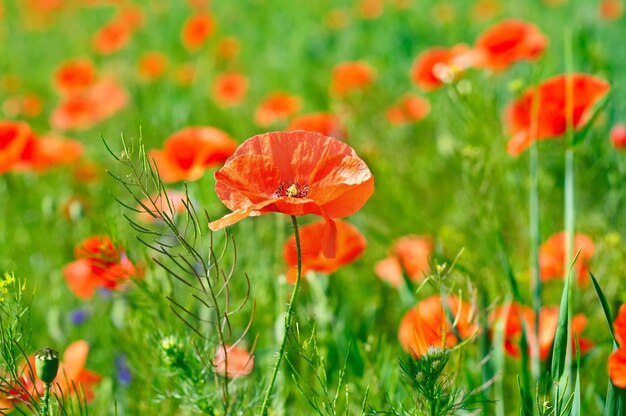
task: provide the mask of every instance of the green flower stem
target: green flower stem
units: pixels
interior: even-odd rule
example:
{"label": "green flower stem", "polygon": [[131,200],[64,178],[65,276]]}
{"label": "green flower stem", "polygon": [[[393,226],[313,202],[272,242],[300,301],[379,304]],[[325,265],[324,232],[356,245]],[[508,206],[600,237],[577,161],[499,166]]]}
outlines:
{"label": "green flower stem", "polygon": [[[566,381],[572,380],[571,376],[572,360],[572,343],[573,339],[572,322],[573,303],[571,298],[572,296],[571,272],[573,268],[571,262],[573,258],[574,252],[575,212],[574,189],[574,176],[575,172],[574,159],[575,152],[574,145],[574,110],[573,106],[575,93],[574,89],[573,80],[570,76],[574,72],[573,51],[573,44],[571,28],[567,28],[565,32],[565,59],[566,71],[568,75],[566,79],[565,107],[566,113],[566,139],[565,162],[564,195],[564,212],[565,242],[564,279],[570,279],[568,298],[568,306],[567,339],[564,376]],[[568,383],[566,390],[569,394],[571,383]]]}
{"label": "green flower stem", "polygon": [[536,140],[533,140],[530,149],[530,186],[529,203],[530,225],[530,258],[532,282],[532,304],[535,317],[533,338],[532,336],[533,344],[530,349],[535,352],[531,359],[531,372],[533,380],[533,385],[540,381],[539,331],[539,327],[540,313],[542,305],[542,284],[540,275],[539,256],[540,233],[539,210],[539,181],[538,177],[539,163],[539,158]]}
{"label": "green flower stem", "polygon": [[44,395],[42,401],[42,416],[49,416],[49,410],[50,390],[50,383],[45,383]]}
{"label": "green flower stem", "polygon": [[266,391],[265,395],[259,415],[264,416],[267,414],[268,409],[271,399],[271,395],[285,350],[287,339],[291,325],[293,316],[293,309],[298,291],[301,278],[302,258],[299,231],[296,215],[291,217],[294,230],[297,255],[297,274],[291,297],[288,304],[287,315],[285,319],[285,326],[282,339],[279,350],[278,355],[272,374],[269,385]]}

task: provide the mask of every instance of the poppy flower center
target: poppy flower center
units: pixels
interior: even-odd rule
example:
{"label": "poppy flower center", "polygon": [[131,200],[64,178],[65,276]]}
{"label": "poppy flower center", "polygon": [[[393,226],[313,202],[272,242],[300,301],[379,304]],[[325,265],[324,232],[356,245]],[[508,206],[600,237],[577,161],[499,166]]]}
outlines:
{"label": "poppy flower center", "polygon": [[309,194],[310,190],[309,185],[302,185],[298,182],[294,183],[287,187],[285,182],[281,182],[276,189],[275,194],[278,197],[304,198]]}

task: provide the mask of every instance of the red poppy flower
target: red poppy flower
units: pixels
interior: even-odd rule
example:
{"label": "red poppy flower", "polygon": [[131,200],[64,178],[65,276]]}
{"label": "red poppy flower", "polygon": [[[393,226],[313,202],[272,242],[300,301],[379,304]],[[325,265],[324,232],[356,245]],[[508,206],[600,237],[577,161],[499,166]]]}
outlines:
{"label": "red poppy flower", "polygon": [[405,94],[398,102],[388,109],[386,114],[388,121],[392,124],[401,124],[415,122],[419,122],[429,114],[431,108],[430,103],[427,99],[413,94]]}
{"label": "red poppy flower", "polygon": [[87,184],[97,182],[104,171],[103,167],[96,163],[91,161],[83,161],[74,166],[72,173],[72,177],[76,182],[83,183]]}
{"label": "red poppy flower", "polygon": [[491,27],[479,37],[476,43],[476,49],[480,54],[480,59],[476,66],[484,67],[496,71],[504,70],[512,64],[520,60],[536,60],[543,52],[547,44],[547,39],[539,30],[536,26],[530,23],[519,20],[510,19],[501,22]]}
{"label": "red poppy flower", "polygon": [[296,117],[288,124],[287,131],[302,130],[317,132],[326,136],[333,137],[344,141],[347,137],[347,132],[338,117],[330,113],[320,113],[304,114]]}
{"label": "red poppy flower", "polygon": [[[60,397],[67,397],[72,394],[76,393],[77,389],[81,390],[87,402],[91,402],[95,396],[93,389],[102,379],[100,375],[85,368],[89,350],[89,344],[83,340],[78,340],[67,346],[60,361],[57,376],[51,388],[51,393]],[[45,387],[43,382],[36,373],[36,357],[32,354],[28,359],[29,364],[24,364],[20,372],[20,384],[9,388],[12,394],[8,397],[0,397],[0,409],[11,409],[14,404],[29,402],[29,397],[43,397]],[[31,380],[31,375],[35,375],[35,380]]]}
{"label": "red poppy flower", "polygon": [[364,62],[356,61],[354,62],[347,62],[341,63],[335,66],[332,73],[331,92],[341,97],[345,96],[350,93],[364,89],[374,82],[376,75],[375,70],[368,64]]}
{"label": "red poppy flower", "polygon": [[[184,192],[172,190],[167,190],[167,198],[163,198],[162,194],[155,195],[150,198],[146,198],[142,200],[143,206],[136,207],[140,211],[137,215],[140,220],[147,223],[161,219],[159,212],[163,212],[170,216],[186,211],[185,200],[186,202],[186,195]],[[143,207],[144,206],[148,208],[148,211]]]}
{"label": "red poppy flower", "polygon": [[8,98],[3,103],[3,112],[9,117],[15,118],[18,117],[35,117],[41,114],[43,110],[43,103],[41,97],[33,93],[27,93],[25,94]]}
{"label": "red poppy flower", "polygon": [[499,0],[477,0],[472,7],[472,13],[474,18],[479,21],[484,21],[489,20],[493,18],[501,12],[502,6]]}
{"label": "red poppy flower", "polygon": [[337,8],[338,9],[333,9],[328,12],[325,17],[324,22],[327,27],[332,30],[339,30],[345,28],[349,23],[350,17],[347,11],[343,9]]}
{"label": "red poppy flower", "polygon": [[244,376],[249,374],[252,372],[254,365],[254,356],[240,347],[234,346],[226,345],[217,349],[213,364],[215,367],[215,372],[220,375],[231,379],[240,376]]}
{"label": "red poppy flower", "polygon": [[128,99],[128,94],[118,83],[110,79],[104,79],[99,81],[79,94],[65,98],[53,112],[50,117],[50,123],[55,129],[62,130],[82,130],[87,129],[112,116],[127,105]]}
{"label": "red poppy flower", "polygon": [[38,171],[43,171],[62,164],[69,164],[74,162],[79,159],[83,152],[83,145],[77,141],[62,138],[52,135],[47,135],[40,138],[32,137],[27,144],[20,156],[20,160],[17,169],[30,169]]}
{"label": "red poppy flower", "polygon": [[617,350],[613,352],[609,358],[608,365],[608,369],[611,381],[616,386],[620,388],[626,388],[626,304],[622,304],[619,310],[618,314],[613,323],[613,327],[615,338],[619,346]]}
{"label": "red poppy flower", "polygon": [[454,325],[449,320],[441,297],[437,295],[423,300],[405,314],[400,323],[398,335],[399,342],[404,350],[416,357],[423,355],[431,347],[443,348],[456,346],[459,341],[455,334],[455,330],[462,339],[468,338],[478,333],[478,327],[475,323],[474,309],[467,303],[460,301],[456,296],[450,295],[447,299],[447,303],[454,320]]}
{"label": "red poppy flower", "polygon": [[141,78],[150,81],[154,81],[162,77],[166,70],[168,65],[168,58],[161,52],[154,51],[152,52],[147,52],[142,55],[138,63],[138,71]]}
{"label": "red poppy flower", "polygon": [[0,121],[0,174],[10,170],[20,159],[21,155],[27,144],[35,137],[29,125],[25,122],[5,121]]}
{"label": "red poppy flower", "polygon": [[217,44],[216,49],[217,57],[224,60],[229,60],[234,58],[238,55],[241,48],[239,40],[236,38],[231,36],[227,36],[220,39]]}
{"label": "red poppy flower", "polygon": [[383,14],[384,8],[384,4],[382,0],[360,0],[358,6],[358,10],[361,17],[365,19],[371,20],[379,18]]}
{"label": "red poppy flower", "polygon": [[[535,315],[532,308],[514,303],[497,309],[491,316],[491,321],[494,322],[498,319],[504,319],[504,333],[505,351],[510,355],[514,357],[519,357],[520,352],[519,345],[519,340],[521,336],[524,320],[528,331],[527,335],[529,352],[531,356],[537,356],[534,349],[535,341]],[[541,360],[546,360],[551,351],[558,322],[559,306],[549,306],[541,309],[539,316],[539,356]],[[592,347],[593,343],[581,335],[586,325],[587,320],[585,316],[581,314],[576,314],[572,320],[572,326],[575,333],[578,334],[578,338],[581,354],[586,354]],[[574,338],[572,341],[572,347],[576,346]]]}
{"label": "red poppy flower", "polygon": [[[560,75],[549,79],[543,82],[536,88],[530,88],[519,99],[509,106],[506,112],[506,120],[513,138],[508,142],[507,151],[513,155],[518,155],[531,145],[531,132],[533,112],[533,102],[537,101],[536,139],[541,140],[563,135],[567,128],[569,118],[574,129],[578,129],[586,125],[592,114],[593,106],[610,90],[610,85],[602,79],[586,74],[573,74],[569,75]],[[567,97],[572,97],[573,101],[569,106],[566,102]],[[573,112],[569,116],[566,112],[568,107],[572,108]],[[567,93],[568,84],[571,91]]]}
{"label": "red poppy flower", "polygon": [[613,323],[613,327],[614,333],[616,340],[620,346],[626,345],[626,303],[621,305],[618,314]]}
{"label": "red poppy flower", "polygon": [[101,28],[98,32],[96,32],[92,40],[92,45],[95,52],[102,55],[109,55],[117,52],[124,48],[128,43],[130,41],[132,33],[126,22],[120,20],[114,19]]}
{"label": "red poppy flower", "polygon": [[403,267],[411,281],[419,281],[427,274],[430,269],[429,259],[433,250],[433,243],[431,237],[410,235],[401,238],[395,242],[391,251],[391,256],[376,263],[375,268],[375,272],[381,279],[386,281],[396,288],[403,284]]}
{"label": "red poppy flower", "polygon": [[237,146],[236,142],[224,132],[216,128],[210,127],[187,127],[175,133],[166,140],[163,150],[151,150],[148,157],[154,161],[163,182],[174,182],[184,180],[194,181],[201,178],[207,168],[220,164],[226,160],[235,150]]}
{"label": "red poppy flower", "polygon": [[215,102],[220,106],[225,108],[239,105],[244,99],[248,89],[248,79],[244,75],[237,72],[227,72],[217,76],[214,81],[212,87],[212,95]]}
{"label": "red poppy flower", "polygon": [[76,59],[65,62],[58,68],[54,75],[54,84],[56,89],[63,95],[70,95],[84,91],[87,88],[95,83],[96,79],[96,71],[92,62],[87,59]]}
{"label": "red poppy flower", "polygon": [[619,19],[623,14],[623,5],[621,0],[601,0],[599,6],[599,13],[602,18],[606,20],[611,21]]}
{"label": "red poppy flower", "polygon": [[610,130],[610,138],[614,148],[618,150],[622,150],[626,149],[626,124],[617,124]]}
{"label": "red poppy flower", "polygon": [[197,14],[187,19],[182,30],[182,41],[184,46],[189,50],[195,50],[201,47],[205,41],[213,32],[215,28],[214,18],[208,14]]}
{"label": "red poppy flower", "polygon": [[326,230],[322,239],[325,257],[332,258],[335,254],[336,225],[333,219],[352,215],[363,206],[374,190],[374,180],[367,166],[350,147],[336,139],[312,132],[296,131],[292,132],[275,132],[254,136],[239,146],[221,169],[215,173],[217,194],[224,204],[234,212],[208,225],[214,231],[236,223],[248,216],[276,212],[292,215],[314,214],[323,217],[326,223]]}
{"label": "red poppy flower", "polygon": [[143,25],[144,21],[144,16],[143,12],[141,8],[135,5],[127,4],[120,8],[115,18],[115,20],[121,23],[127,27],[131,31],[135,31],[139,29]]}
{"label": "red poppy flower", "polygon": [[302,106],[301,99],[283,92],[276,92],[269,95],[260,103],[255,112],[254,118],[257,125],[261,127],[268,127],[274,123],[284,121],[289,117],[300,110],[301,106]]}
{"label": "red poppy flower", "polygon": [[191,63],[183,63],[178,66],[175,71],[174,80],[175,78],[175,83],[183,87],[187,87],[192,85],[197,73],[195,65]]}
{"label": "red poppy flower", "polygon": [[[539,252],[540,274],[542,281],[546,281],[552,279],[562,279],[564,276],[566,241],[566,236],[565,232],[558,232],[549,237],[540,247]],[[595,253],[595,246],[591,238],[583,234],[575,234],[574,239],[574,249],[572,255],[573,257],[580,250],[579,256],[574,266],[573,271],[578,275],[578,284],[586,284],[588,281],[588,274],[585,265]]]}
{"label": "red poppy flower", "polygon": [[93,297],[97,288],[106,288],[112,290],[119,290],[125,287],[131,277],[141,277],[142,271],[130,262],[121,246],[116,246],[108,236],[94,236],[84,241],[75,250],[75,256],[77,260],[66,265],[63,270],[64,276],[75,295],[84,300],[88,300]]}
{"label": "red poppy flower", "polygon": [[422,52],[415,61],[411,70],[411,78],[416,85],[425,91],[433,91],[441,87],[446,83],[450,83],[461,73],[473,65],[477,55],[466,45],[457,45],[451,48],[434,47]]}
{"label": "red poppy flower", "polygon": [[[354,261],[361,256],[367,245],[366,239],[355,226],[337,219],[336,224],[336,252],[334,258],[327,258],[324,254],[323,239],[326,228],[325,221],[317,221],[300,228],[301,251],[302,261],[302,276],[310,272],[317,272],[331,274],[341,267]],[[287,273],[287,279],[290,284],[295,284],[297,272],[297,254],[294,234],[285,243],[283,254],[286,262],[290,267]]]}

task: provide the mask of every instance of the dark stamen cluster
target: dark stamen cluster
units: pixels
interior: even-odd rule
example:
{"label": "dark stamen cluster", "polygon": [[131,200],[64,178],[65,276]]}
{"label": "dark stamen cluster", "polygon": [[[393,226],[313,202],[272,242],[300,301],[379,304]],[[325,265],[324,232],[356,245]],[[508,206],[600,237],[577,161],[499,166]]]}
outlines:
{"label": "dark stamen cluster", "polygon": [[284,197],[301,198],[305,198],[310,192],[309,185],[301,185],[297,182],[290,185],[288,185],[284,182],[281,182],[276,189],[274,193],[275,197]]}

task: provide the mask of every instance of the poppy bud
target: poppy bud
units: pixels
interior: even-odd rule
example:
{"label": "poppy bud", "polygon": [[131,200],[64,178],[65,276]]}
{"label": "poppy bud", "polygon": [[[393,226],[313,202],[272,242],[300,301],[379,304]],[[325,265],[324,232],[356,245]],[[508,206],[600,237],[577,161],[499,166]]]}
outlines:
{"label": "poppy bud", "polygon": [[55,378],[56,378],[59,366],[59,353],[49,347],[47,347],[36,352],[36,371],[41,380],[46,384],[51,384]]}

